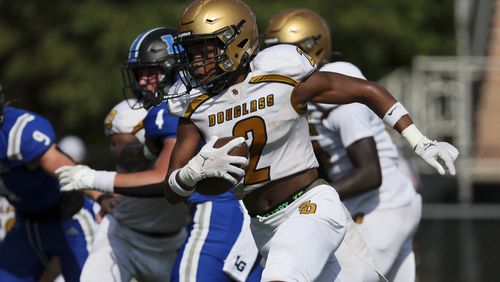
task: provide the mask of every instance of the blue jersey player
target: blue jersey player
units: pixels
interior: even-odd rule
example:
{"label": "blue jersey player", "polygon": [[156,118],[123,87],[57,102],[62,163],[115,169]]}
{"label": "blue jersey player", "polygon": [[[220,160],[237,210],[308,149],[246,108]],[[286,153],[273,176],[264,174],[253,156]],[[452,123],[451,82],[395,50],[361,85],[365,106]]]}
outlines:
{"label": "blue jersey player", "polygon": [[[192,212],[192,219],[188,227],[188,238],[182,247],[176,260],[172,274],[172,281],[259,281],[262,269],[256,247],[249,230],[248,216],[242,205],[229,193],[210,197],[195,193],[187,200]],[[173,146],[170,142],[177,137],[178,118],[171,115],[165,103],[160,103],[163,94],[174,81],[176,76],[173,67],[174,62],[172,45],[174,34],[163,34],[160,38],[164,44],[159,44],[157,38],[148,38],[159,34],[154,32],[144,32],[149,36],[140,36],[133,42],[129,59],[124,71],[126,89],[130,89],[146,108],[159,104],[151,108],[143,121],[148,155],[158,157],[157,163],[168,163]],[[128,174],[120,173],[114,175],[100,171],[93,173],[90,168],[83,166],[74,167],[71,174],[78,173],[86,178],[92,174],[90,178],[83,181],[76,189],[98,188],[104,191],[134,196],[137,189],[151,189],[151,196],[163,197],[163,190],[156,193],[148,185],[164,180],[168,170],[168,166],[155,166],[154,170]],[[114,187],[92,186],[97,178],[105,179],[106,177],[113,179]],[[170,55],[166,57],[162,54],[165,48]],[[109,183],[99,179],[97,183]]]}
{"label": "blue jersey player", "polygon": [[55,133],[49,121],[39,115],[22,109],[6,106],[1,92],[0,113],[1,132],[0,137],[0,192],[16,209],[16,223],[7,235],[0,249],[0,281],[38,281],[51,257],[59,256],[62,266],[62,273],[66,281],[78,281],[81,269],[88,254],[88,246],[93,236],[95,220],[91,201],[80,192],[61,192],[54,171],[58,166],[74,164],[72,160],[56,148],[55,141]]}

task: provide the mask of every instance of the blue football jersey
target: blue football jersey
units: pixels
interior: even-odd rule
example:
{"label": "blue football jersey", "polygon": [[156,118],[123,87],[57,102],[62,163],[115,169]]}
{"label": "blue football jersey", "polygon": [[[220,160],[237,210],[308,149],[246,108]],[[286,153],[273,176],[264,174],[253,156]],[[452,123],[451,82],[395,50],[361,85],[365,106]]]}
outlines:
{"label": "blue football jersey", "polygon": [[144,119],[143,124],[145,131],[145,136],[147,140],[161,141],[162,142],[166,139],[172,138],[176,138],[177,134],[178,118],[170,114],[166,102],[163,102],[159,105],[151,108],[148,113]]}
{"label": "blue football jersey", "polygon": [[43,155],[55,141],[55,133],[49,121],[42,117],[34,113],[20,109],[7,106],[4,110],[4,121],[1,126],[0,143],[0,194],[8,198],[8,199],[18,212],[22,212],[31,213],[43,210],[53,205],[61,196],[58,181],[48,174],[39,166],[33,162]]}

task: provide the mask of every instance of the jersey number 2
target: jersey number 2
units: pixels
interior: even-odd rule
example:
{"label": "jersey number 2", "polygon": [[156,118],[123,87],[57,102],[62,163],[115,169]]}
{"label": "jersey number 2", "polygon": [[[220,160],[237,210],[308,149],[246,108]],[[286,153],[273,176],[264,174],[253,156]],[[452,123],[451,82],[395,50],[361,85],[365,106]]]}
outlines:
{"label": "jersey number 2", "polygon": [[236,123],[233,129],[233,136],[240,136],[251,140],[251,144],[249,148],[250,157],[244,181],[244,185],[252,185],[270,180],[270,168],[269,166],[257,169],[257,165],[260,159],[264,147],[267,142],[267,134],[265,122],[261,117],[253,116]]}

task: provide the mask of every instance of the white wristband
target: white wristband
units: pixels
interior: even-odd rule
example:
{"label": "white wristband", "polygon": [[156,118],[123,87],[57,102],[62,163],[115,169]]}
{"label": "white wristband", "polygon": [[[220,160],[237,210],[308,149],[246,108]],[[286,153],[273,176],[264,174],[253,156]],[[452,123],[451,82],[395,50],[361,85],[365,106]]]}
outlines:
{"label": "white wristband", "polygon": [[179,173],[180,169],[177,169],[170,174],[168,181],[169,186],[172,191],[176,194],[182,197],[187,197],[191,196],[194,192],[195,191],[194,187],[192,190],[186,190],[181,187],[178,183],[176,179],[177,174]]}
{"label": "white wristband", "polygon": [[412,124],[407,127],[401,132],[401,135],[405,137],[412,147],[412,148],[415,152],[416,146],[422,142],[422,141],[426,139],[426,138],[418,129],[414,124]]}
{"label": "white wristband", "polygon": [[[189,187],[192,187],[196,185],[199,180],[201,180],[198,174],[190,167],[189,166],[189,162],[188,165],[184,166],[183,168],[179,169],[179,178],[182,182],[184,184]],[[196,156],[192,159],[193,161],[196,157]]]}
{"label": "white wristband", "polygon": [[389,108],[389,109],[385,114],[382,120],[392,128],[395,126],[395,125],[403,116],[408,114],[408,112],[404,106],[400,103],[398,102]]}
{"label": "white wristband", "polygon": [[114,182],[116,174],[116,172],[114,171],[96,171],[94,181],[93,179],[92,187],[96,189],[97,190],[104,192],[113,193],[114,191]]}

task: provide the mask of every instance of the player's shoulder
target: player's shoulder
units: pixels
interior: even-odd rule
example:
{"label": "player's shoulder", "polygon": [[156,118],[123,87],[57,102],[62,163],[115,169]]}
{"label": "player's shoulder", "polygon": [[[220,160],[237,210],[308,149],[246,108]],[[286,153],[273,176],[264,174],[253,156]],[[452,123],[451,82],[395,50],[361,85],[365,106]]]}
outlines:
{"label": "player's shoulder", "polygon": [[6,121],[14,122],[14,123],[22,116],[25,120],[28,116],[29,118],[27,119],[33,120],[37,119],[42,120],[46,120],[45,118],[40,115],[30,111],[24,109],[13,107],[5,107],[4,112],[4,116]]}
{"label": "player's shoulder", "polygon": [[151,118],[149,117],[154,116],[156,115],[160,112],[163,114],[169,114],[170,112],[167,106],[167,102],[165,101],[161,103],[160,104],[150,108],[146,116],[145,120]]}
{"label": "player's shoulder", "polygon": [[168,138],[175,138],[177,133],[178,117],[171,114],[167,105],[167,102],[163,102],[158,105],[150,109],[147,115],[144,120],[144,125],[146,137],[148,139],[159,137]]}
{"label": "player's shoulder", "polygon": [[279,44],[265,49],[259,52],[251,62],[250,65],[252,72],[256,74],[271,74],[285,76],[293,79],[297,81],[302,81],[315,71],[316,67],[316,64],[312,58],[301,50],[299,47],[287,44]]}
{"label": "player's shoulder", "polygon": [[196,100],[200,99],[205,95],[207,95],[205,90],[201,87],[199,87],[192,89],[188,92],[184,84],[180,78],[169,88],[168,94],[172,96],[177,96],[174,98],[170,98],[167,103],[168,109],[171,114],[178,117],[185,117],[186,113],[192,109],[193,104]]}
{"label": "player's shoulder", "polygon": [[2,127],[7,131],[5,137],[5,144],[8,144],[6,150],[6,155],[10,160],[19,161],[24,161],[28,162],[42,155],[55,141],[56,136],[51,124],[48,120],[40,115],[30,111],[22,109],[10,107],[6,107],[4,111],[4,123]]}
{"label": "player's shoulder", "polygon": [[148,111],[141,107],[137,109],[133,109],[129,106],[138,103],[136,99],[128,99],[120,102],[113,107],[108,114],[105,119],[104,124],[105,130],[105,134],[108,136],[115,134],[126,133],[132,133],[134,134],[139,131],[142,127],[142,122]]}
{"label": "player's shoulder", "polygon": [[23,109],[11,107],[6,107],[4,110],[4,122],[6,126],[10,128],[10,131],[14,130],[19,132],[28,129],[34,129],[38,128],[43,129],[49,128],[52,129],[50,122],[44,117],[36,113]]}
{"label": "player's shoulder", "polygon": [[340,61],[336,62],[328,63],[322,66],[319,71],[332,72],[338,73],[349,76],[361,79],[366,79],[362,72],[361,71],[358,67],[351,63],[342,61]]}

